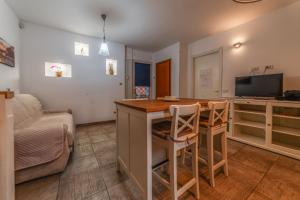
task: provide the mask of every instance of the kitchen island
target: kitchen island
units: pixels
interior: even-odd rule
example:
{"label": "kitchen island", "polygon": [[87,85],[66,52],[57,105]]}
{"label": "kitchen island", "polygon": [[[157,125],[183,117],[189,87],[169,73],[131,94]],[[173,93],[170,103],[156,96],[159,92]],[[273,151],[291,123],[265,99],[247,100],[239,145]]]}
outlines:
{"label": "kitchen island", "polygon": [[117,113],[117,161],[118,169],[121,169],[126,172],[143,194],[143,198],[147,200],[152,200],[152,121],[158,119],[170,117],[169,110],[169,105],[190,105],[199,102],[202,107],[207,107],[208,100],[184,99],[180,99],[179,101],[173,102],[158,100],[124,100],[116,101]]}

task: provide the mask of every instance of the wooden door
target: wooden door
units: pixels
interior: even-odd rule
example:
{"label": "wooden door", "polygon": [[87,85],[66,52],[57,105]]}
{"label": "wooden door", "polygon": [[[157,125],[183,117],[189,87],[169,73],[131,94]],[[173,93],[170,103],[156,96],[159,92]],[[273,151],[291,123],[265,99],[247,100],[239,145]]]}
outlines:
{"label": "wooden door", "polygon": [[163,97],[172,95],[171,94],[171,59],[164,61],[156,64],[156,98],[159,97]]}
{"label": "wooden door", "polygon": [[221,54],[221,50],[212,53],[194,58],[194,98],[201,99],[219,98],[221,95],[222,73],[222,69],[220,61]]}

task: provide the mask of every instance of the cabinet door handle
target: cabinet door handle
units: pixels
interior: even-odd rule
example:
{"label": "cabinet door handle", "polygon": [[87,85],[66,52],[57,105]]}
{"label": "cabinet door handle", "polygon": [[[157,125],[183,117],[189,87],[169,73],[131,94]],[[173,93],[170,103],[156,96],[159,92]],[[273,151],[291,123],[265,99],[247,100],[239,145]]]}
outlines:
{"label": "cabinet door handle", "polygon": [[271,126],[271,124],[266,124],[269,126]]}

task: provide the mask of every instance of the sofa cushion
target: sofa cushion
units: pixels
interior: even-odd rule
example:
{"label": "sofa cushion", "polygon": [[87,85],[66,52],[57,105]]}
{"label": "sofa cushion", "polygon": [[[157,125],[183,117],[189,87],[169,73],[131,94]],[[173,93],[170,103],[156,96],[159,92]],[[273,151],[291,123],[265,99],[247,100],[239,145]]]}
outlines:
{"label": "sofa cushion", "polygon": [[16,98],[13,98],[11,101],[11,106],[14,117],[14,125],[15,129],[17,128],[21,128],[25,127],[25,123],[30,117],[30,116],[23,104]]}
{"label": "sofa cushion", "polygon": [[42,106],[39,100],[35,97],[31,95],[27,94],[18,94],[16,97],[16,99],[22,103],[30,116],[33,117],[38,117],[42,115]]}
{"label": "sofa cushion", "polygon": [[75,132],[75,128],[72,114],[65,112],[43,112],[41,103],[37,98],[31,95],[27,94],[17,94],[12,101],[12,108],[14,116],[14,126],[15,130],[16,130],[38,126],[45,126],[54,124],[61,125],[65,124],[68,128],[67,137],[69,145],[73,145],[74,138]]}
{"label": "sofa cushion", "polygon": [[73,121],[73,117],[71,114],[62,112],[60,113],[47,113],[43,114],[41,118],[36,122],[32,125],[36,125],[53,124],[63,124],[67,125],[68,129],[67,134],[69,145],[72,145],[74,140],[75,129]]}
{"label": "sofa cushion", "polygon": [[14,125],[15,129],[19,129],[28,127],[42,116],[42,107],[40,103],[37,98],[33,97],[32,95],[24,94],[17,94],[12,100],[12,109],[14,116]]}
{"label": "sofa cushion", "polygon": [[66,131],[67,127],[62,124],[48,124],[44,125],[40,124],[41,125],[34,125],[27,128],[21,129],[16,130],[14,135],[15,143],[15,170],[21,170],[30,167],[36,166],[42,164],[52,161],[60,157],[64,150],[64,144],[66,137]]}

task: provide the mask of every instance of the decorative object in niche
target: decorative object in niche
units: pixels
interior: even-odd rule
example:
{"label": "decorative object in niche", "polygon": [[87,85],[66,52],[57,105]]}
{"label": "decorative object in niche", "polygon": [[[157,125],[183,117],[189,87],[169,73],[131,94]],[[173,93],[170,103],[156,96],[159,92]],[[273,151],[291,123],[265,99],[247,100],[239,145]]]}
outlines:
{"label": "decorative object in niche", "polygon": [[88,56],[89,56],[89,45],[84,43],[76,42],[74,43],[75,49],[75,55]]}
{"label": "decorative object in niche", "polygon": [[117,60],[111,59],[106,59],[106,75],[117,75]]}
{"label": "decorative object in niche", "polygon": [[62,68],[60,65],[53,65],[49,68],[51,68],[51,70],[55,72],[57,78],[58,77],[62,77],[63,73]]}
{"label": "decorative object in niche", "polygon": [[49,62],[45,62],[45,76],[48,77],[68,77],[68,78],[72,77],[72,66],[68,64],[54,63]]}
{"label": "decorative object in niche", "polygon": [[5,40],[0,37],[0,63],[4,64],[11,67],[15,67],[15,60],[14,47],[8,44]]}

